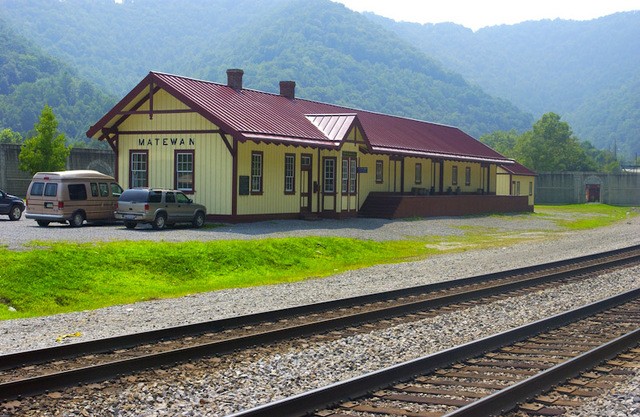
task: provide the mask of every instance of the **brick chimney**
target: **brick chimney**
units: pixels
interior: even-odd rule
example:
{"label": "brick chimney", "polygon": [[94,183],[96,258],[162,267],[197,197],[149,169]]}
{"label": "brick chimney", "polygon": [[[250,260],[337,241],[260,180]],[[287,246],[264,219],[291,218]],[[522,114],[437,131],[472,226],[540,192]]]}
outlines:
{"label": "brick chimney", "polygon": [[287,98],[292,99],[296,98],[295,97],[295,88],[296,84],[295,81],[280,81],[279,85],[280,87],[280,95]]}
{"label": "brick chimney", "polygon": [[227,69],[227,78],[228,80],[227,85],[232,88],[236,90],[242,90],[242,79],[244,71],[241,69]]}

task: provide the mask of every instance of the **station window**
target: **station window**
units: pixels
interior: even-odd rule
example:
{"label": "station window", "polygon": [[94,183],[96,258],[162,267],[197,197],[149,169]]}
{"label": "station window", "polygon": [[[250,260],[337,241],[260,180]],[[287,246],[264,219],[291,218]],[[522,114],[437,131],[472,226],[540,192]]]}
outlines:
{"label": "station window", "polygon": [[254,151],[251,155],[251,194],[263,194],[263,152],[259,151]]}
{"label": "station window", "polygon": [[453,166],[452,169],[452,185],[458,185],[458,166]]}
{"label": "station window", "polygon": [[471,169],[470,167],[466,167],[465,170],[465,185],[468,186],[471,184]]}
{"label": "station window", "polygon": [[351,194],[355,194],[357,190],[357,166],[356,159],[354,158],[350,158],[349,177],[349,193]]}
{"label": "station window", "polygon": [[132,151],[130,153],[130,163],[129,188],[148,187],[148,151],[145,150],[141,151]]}
{"label": "station window", "polygon": [[342,163],[342,194],[356,194],[357,174],[357,161],[355,157],[348,155],[343,156]]}
{"label": "station window", "polygon": [[420,163],[416,163],[415,166],[415,184],[421,184],[422,182],[422,164]]}
{"label": "station window", "polygon": [[336,169],[336,158],[325,158],[323,162],[323,189],[324,193],[330,194],[335,193]]}
{"label": "station window", "polygon": [[195,151],[175,151],[175,188],[184,192],[190,193],[194,192],[194,169]]}
{"label": "station window", "polygon": [[521,195],[520,194],[520,181],[512,181],[512,195],[517,196]]}
{"label": "station window", "polygon": [[529,196],[532,196],[533,194],[533,182],[529,182]]}
{"label": "station window", "polygon": [[295,194],[295,154],[285,154],[284,169],[284,190],[285,194]]}
{"label": "station window", "polygon": [[376,160],[376,169],[375,173],[376,183],[383,183],[383,161],[381,160]]}

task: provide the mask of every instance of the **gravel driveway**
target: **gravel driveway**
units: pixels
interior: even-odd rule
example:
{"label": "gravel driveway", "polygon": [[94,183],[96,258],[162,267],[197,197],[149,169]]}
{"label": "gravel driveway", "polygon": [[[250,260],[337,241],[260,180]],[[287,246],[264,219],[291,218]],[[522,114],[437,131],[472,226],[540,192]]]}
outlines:
{"label": "gravel driveway", "polygon": [[333,220],[327,219],[311,221],[297,220],[282,220],[236,224],[207,224],[206,228],[198,229],[183,227],[155,231],[148,225],[142,225],[134,230],[127,229],[121,224],[99,225],[86,225],[80,228],[73,228],[67,225],[53,223],[47,227],[39,227],[35,221],[25,219],[15,222],[0,218],[0,245],[5,245],[12,249],[24,248],[25,244],[35,240],[84,242],[91,241],[135,240],[148,240],[173,242],[194,240],[209,241],[207,240],[251,239],[300,236],[337,236],[376,240],[395,240],[418,236],[439,236],[462,235],[465,227],[482,227],[490,230],[528,233],[543,231],[558,230],[553,222],[540,217],[524,214],[496,217],[492,216],[479,217],[396,220],[354,218],[342,220]]}

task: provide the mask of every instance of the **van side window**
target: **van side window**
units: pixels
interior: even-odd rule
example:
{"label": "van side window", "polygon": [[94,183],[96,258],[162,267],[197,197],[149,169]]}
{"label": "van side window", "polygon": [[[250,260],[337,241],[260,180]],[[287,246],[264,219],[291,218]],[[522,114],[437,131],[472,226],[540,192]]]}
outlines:
{"label": "van side window", "polygon": [[168,203],[175,203],[175,197],[174,193],[170,192],[168,192],[166,193],[165,202]]}
{"label": "van side window", "polygon": [[30,192],[30,195],[37,196],[42,196],[44,188],[44,183],[40,182],[34,182],[32,185]]}
{"label": "van side window", "polygon": [[47,183],[44,190],[44,196],[52,197],[56,197],[57,196],[57,192],[58,184],[56,183]]}
{"label": "van side window", "polygon": [[108,197],[109,195],[108,184],[106,183],[99,183],[100,192],[100,196],[103,197]]}
{"label": "van side window", "polygon": [[85,184],[69,184],[68,187],[69,194],[70,200],[86,200],[87,198],[87,194]]}
{"label": "van side window", "polygon": [[118,183],[112,183],[110,184],[111,188],[111,192],[112,196],[117,197],[118,197],[122,194],[123,190]]}
{"label": "van side window", "polygon": [[160,203],[162,199],[162,192],[160,191],[152,191],[149,193],[148,202],[151,203]]}
{"label": "van side window", "polygon": [[91,190],[91,194],[93,197],[97,197],[98,195],[98,187],[97,183],[90,183]]}

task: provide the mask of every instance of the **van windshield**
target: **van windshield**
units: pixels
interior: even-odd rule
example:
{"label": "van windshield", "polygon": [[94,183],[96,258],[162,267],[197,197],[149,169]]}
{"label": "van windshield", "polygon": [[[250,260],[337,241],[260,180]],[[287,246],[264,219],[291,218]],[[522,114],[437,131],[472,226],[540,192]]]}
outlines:
{"label": "van windshield", "polygon": [[122,194],[123,190],[118,183],[111,183],[110,186],[112,195],[118,197]]}

